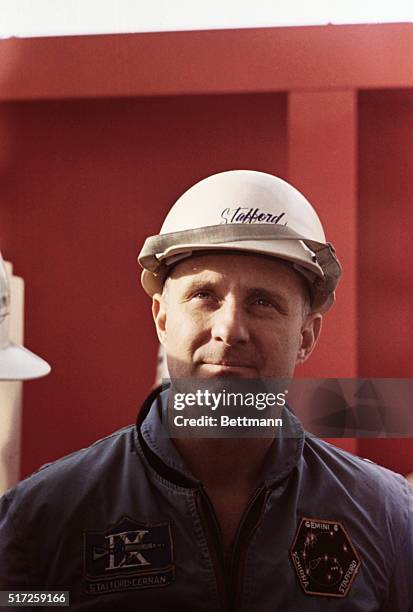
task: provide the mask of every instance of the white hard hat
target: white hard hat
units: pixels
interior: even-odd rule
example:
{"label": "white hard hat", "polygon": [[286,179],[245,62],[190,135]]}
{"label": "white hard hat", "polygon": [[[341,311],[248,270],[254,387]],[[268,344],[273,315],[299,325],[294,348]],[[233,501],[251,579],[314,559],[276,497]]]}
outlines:
{"label": "white hard hat", "polygon": [[167,214],[159,235],[147,238],[137,260],[144,269],[141,278],[144,289],[150,296],[160,291],[167,275],[169,266],[197,251],[218,250],[235,250],[273,256],[288,262],[308,280],[311,289],[313,309],[325,311],[333,304],[335,291],[341,272],[341,268],[332,245],[326,241],[322,225],[314,209],[304,196],[286,181],[266,173],[247,170],[232,170],[213,175],[195,184],[180,197]]}
{"label": "white hard hat", "polygon": [[0,380],[25,380],[37,378],[47,375],[51,370],[50,365],[42,359],[22,346],[10,342],[9,335],[10,303],[10,288],[5,265],[0,252]]}

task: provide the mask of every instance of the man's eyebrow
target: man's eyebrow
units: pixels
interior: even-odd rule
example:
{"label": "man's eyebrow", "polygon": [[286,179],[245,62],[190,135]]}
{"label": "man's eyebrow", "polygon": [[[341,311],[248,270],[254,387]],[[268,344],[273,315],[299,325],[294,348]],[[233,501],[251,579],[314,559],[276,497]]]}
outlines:
{"label": "man's eyebrow", "polygon": [[210,278],[206,279],[198,278],[200,279],[194,279],[190,281],[185,285],[184,290],[185,293],[189,293],[195,291],[199,289],[211,289],[217,286],[217,281],[212,281]]}
{"label": "man's eyebrow", "polygon": [[[280,291],[261,286],[246,286],[242,288],[245,295],[249,297],[256,296],[262,296],[267,299],[275,301],[282,307],[288,308],[288,298]],[[190,279],[183,289],[183,292],[186,296],[198,290],[216,290],[219,285],[223,282],[222,279],[214,279],[209,276],[202,278],[203,277]],[[227,286],[225,282],[225,289]]]}
{"label": "man's eyebrow", "polygon": [[[277,301],[281,305],[287,306],[287,298],[280,292],[267,287],[255,286],[250,287],[245,287],[243,290],[247,296],[263,296],[268,299]],[[191,280],[184,288],[185,293],[190,293],[200,289],[207,290],[216,288],[220,281],[214,280],[210,278],[200,278]]]}

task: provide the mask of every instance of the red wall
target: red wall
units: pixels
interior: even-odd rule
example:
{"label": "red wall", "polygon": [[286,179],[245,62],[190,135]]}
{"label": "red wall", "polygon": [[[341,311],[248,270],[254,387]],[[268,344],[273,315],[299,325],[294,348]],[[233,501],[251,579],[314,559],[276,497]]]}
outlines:
{"label": "red wall", "polygon": [[413,344],[412,337],[413,305],[412,292],[413,274],[412,270],[413,256],[412,244],[413,224],[413,89],[361,92],[359,98],[359,226],[358,238],[359,268],[358,287],[360,320],[364,323],[359,328],[359,370],[361,376],[392,377],[413,377]]}
{"label": "red wall", "polygon": [[[359,92],[359,216],[358,249],[359,256],[358,301],[360,321],[358,333],[359,341],[359,375],[364,377],[413,378],[413,274],[412,270],[413,258],[412,242],[413,226],[413,89]],[[403,473],[413,472],[413,439],[379,439],[375,440],[363,439],[358,441],[358,453]]]}

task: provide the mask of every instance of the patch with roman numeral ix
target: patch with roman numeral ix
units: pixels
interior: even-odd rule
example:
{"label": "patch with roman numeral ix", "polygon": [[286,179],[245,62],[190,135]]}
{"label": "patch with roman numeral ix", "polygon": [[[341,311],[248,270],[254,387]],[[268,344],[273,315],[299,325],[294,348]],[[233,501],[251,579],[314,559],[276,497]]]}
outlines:
{"label": "patch with roman numeral ix", "polygon": [[115,525],[102,532],[84,532],[83,544],[85,591],[91,595],[96,595],[136,589],[165,586],[171,583],[174,578],[173,545],[170,526],[169,522],[154,524],[139,523],[127,517],[122,517]]}
{"label": "patch with roman numeral ix", "polygon": [[328,520],[304,517],[300,520],[290,554],[299,583],[306,594],[342,598],[346,597],[361,565],[360,559],[353,545],[349,536],[341,522]]}

